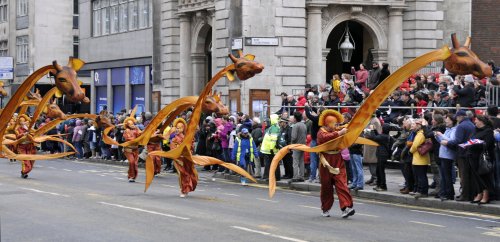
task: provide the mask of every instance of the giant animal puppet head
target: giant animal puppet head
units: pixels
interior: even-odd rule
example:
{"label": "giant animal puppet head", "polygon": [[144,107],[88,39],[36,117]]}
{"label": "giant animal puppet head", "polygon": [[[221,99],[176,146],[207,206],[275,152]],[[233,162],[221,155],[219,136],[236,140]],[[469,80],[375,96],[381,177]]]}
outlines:
{"label": "giant animal puppet head", "polygon": [[56,101],[54,98],[53,102],[48,103],[46,107],[47,108],[43,111],[47,113],[46,116],[52,119],[66,119],[66,115],[64,114],[56,103]]}
{"label": "giant animal puppet head", "polygon": [[[264,66],[260,63],[254,61],[255,56],[250,54],[248,54],[244,56],[241,55],[243,55],[241,51],[239,51],[239,53],[240,57],[238,58],[231,54],[229,54],[229,58],[233,61],[235,68],[234,72],[235,71],[237,75],[240,80],[246,80],[253,77],[256,74],[261,73],[264,68]],[[229,72],[225,74],[230,81],[234,80],[233,72]]]}
{"label": "giant animal puppet head", "polygon": [[81,82],[77,78],[77,71],[81,69],[85,63],[81,60],[76,58],[70,57],[69,61],[68,66],[62,66],[57,63],[57,61],[53,61],[53,65],[55,69],[50,72],[50,75],[54,77],[57,88],[65,94],[66,94],[68,100],[72,102],[80,102],[88,103],[90,102],[89,98],[85,97],[85,93],[83,91],[80,86]]}
{"label": "giant animal puppet head", "polygon": [[490,66],[480,60],[476,54],[469,48],[471,41],[469,36],[462,47],[456,37],[455,32],[451,36],[453,47],[451,51],[451,56],[445,60],[445,66],[447,70],[455,74],[461,75],[472,74],[477,77],[481,78],[492,75],[492,70]]}
{"label": "giant animal puppet head", "polygon": [[214,112],[218,115],[225,115],[229,114],[229,109],[224,104],[221,100],[220,96],[220,92],[219,94],[211,91],[207,97],[202,105],[202,112],[208,114],[214,113]]}

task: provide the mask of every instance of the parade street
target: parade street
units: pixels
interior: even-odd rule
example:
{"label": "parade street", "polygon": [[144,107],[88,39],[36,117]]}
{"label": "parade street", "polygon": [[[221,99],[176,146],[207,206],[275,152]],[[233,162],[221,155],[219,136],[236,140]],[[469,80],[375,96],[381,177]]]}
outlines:
{"label": "parade street", "polygon": [[428,241],[498,241],[500,234],[500,217],[391,204],[368,200],[355,199],[356,214],[348,219],[341,219],[337,201],[332,209],[332,218],[321,217],[318,194],[285,190],[278,190],[274,199],[269,199],[267,187],[260,185],[242,186],[236,183],[212,178],[212,173],[200,172],[200,182],[196,190],[186,198],[179,198],[177,175],[163,173],[153,181],[152,187],[144,194],[144,170],[140,169],[138,183],[127,183],[127,167],[69,160],[38,161],[28,179],[19,178],[19,165],[0,158],[0,241],[219,241],[414,241],[424,239]]}

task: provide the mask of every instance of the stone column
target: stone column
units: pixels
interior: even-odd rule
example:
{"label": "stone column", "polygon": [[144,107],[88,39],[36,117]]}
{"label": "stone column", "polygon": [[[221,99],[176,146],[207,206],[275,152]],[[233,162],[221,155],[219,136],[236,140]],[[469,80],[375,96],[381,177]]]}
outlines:
{"label": "stone column", "polygon": [[125,70],[125,109],[127,110],[131,110],[132,106],[131,108],[132,98],[136,98],[134,97],[131,98],[131,89],[130,80],[129,75],[130,77],[129,69],[130,71],[129,67],[126,67]]}
{"label": "stone column", "polygon": [[381,65],[383,62],[387,62],[387,50],[379,49],[374,49],[373,51],[372,49],[373,59],[374,62],[378,62],[381,67]]}
{"label": "stone column", "polygon": [[113,112],[113,91],[111,69],[107,69],[107,108],[108,112]]}
{"label": "stone column", "polygon": [[322,71],[322,55],[321,20],[322,6],[308,6],[307,9],[307,50],[306,54],[307,56],[306,69],[307,67],[306,76],[306,82],[312,85],[323,83],[322,79],[321,69]]}
{"label": "stone column", "polygon": [[192,61],[193,75],[192,86],[193,90],[192,95],[198,96],[199,95],[201,90],[202,84],[206,82],[205,78],[205,66],[206,62],[205,60],[206,56],[202,53],[194,53],[191,55]]}
{"label": "stone column", "polygon": [[216,31],[215,24],[216,26],[215,8],[211,8],[207,10],[211,19],[212,34],[211,47],[212,45],[211,52],[211,70],[212,76],[208,77],[208,79],[209,81],[216,72],[217,74],[217,68],[215,51],[217,46],[216,45]]}
{"label": "stone column", "polygon": [[389,15],[388,46],[388,52],[387,59],[390,66],[401,67],[403,64],[403,8],[395,8],[391,7],[388,9]]}
{"label": "stone column", "polygon": [[146,66],[145,69],[145,94],[144,98],[145,98],[144,102],[145,106],[145,112],[151,112],[151,93],[152,95],[151,84],[150,75],[151,71],[150,66]]}
{"label": "stone column", "polygon": [[190,15],[183,13],[179,14],[180,20],[180,79],[180,97],[190,96],[192,92],[190,88],[192,82],[192,74],[191,76],[192,71],[191,50],[191,24]]}
{"label": "stone column", "polygon": [[326,81],[330,80],[331,77],[326,77],[326,69],[328,68],[327,65],[327,57],[331,50],[331,48],[324,48],[322,51],[322,68],[321,73],[322,79],[322,83]]}
{"label": "stone column", "polygon": [[90,105],[91,105],[90,109],[90,113],[93,114],[97,113],[96,112],[96,103],[97,99],[96,94],[95,77],[95,72],[93,69],[91,72],[91,86],[90,93],[89,97],[91,101]]}

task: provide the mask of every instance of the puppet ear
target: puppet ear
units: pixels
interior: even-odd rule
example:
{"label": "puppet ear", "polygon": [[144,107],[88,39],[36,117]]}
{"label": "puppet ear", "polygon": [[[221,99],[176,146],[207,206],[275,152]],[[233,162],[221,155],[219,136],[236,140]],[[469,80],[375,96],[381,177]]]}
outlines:
{"label": "puppet ear", "polygon": [[227,77],[229,81],[234,81],[235,78],[232,72],[231,71],[227,71],[226,73],[226,77]]}
{"label": "puppet ear", "polygon": [[129,117],[135,118],[135,116],[137,109],[138,106],[136,105],[131,112]]}
{"label": "puppet ear", "polygon": [[45,105],[42,111],[43,113],[47,113],[48,111],[47,105]]}
{"label": "puppet ear", "polygon": [[248,54],[244,56],[245,59],[253,61],[255,59],[255,55],[249,54]]}
{"label": "puppet ear", "polygon": [[63,96],[63,92],[59,89],[57,89],[55,93],[55,95],[57,98],[61,98]]}
{"label": "puppet ear", "polygon": [[62,67],[58,64],[56,60],[53,61],[53,67],[58,71],[55,73],[62,71]]}
{"label": "puppet ear", "polygon": [[72,57],[70,57],[69,60],[68,66],[72,68],[76,71],[78,71],[82,68],[85,63],[85,62],[80,59]]}
{"label": "puppet ear", "polygon": [[469,37],[471,36],[467,37],[465,43],[464,42],[464,47],[466,47],[470,49],[471,41],[471,37]]}

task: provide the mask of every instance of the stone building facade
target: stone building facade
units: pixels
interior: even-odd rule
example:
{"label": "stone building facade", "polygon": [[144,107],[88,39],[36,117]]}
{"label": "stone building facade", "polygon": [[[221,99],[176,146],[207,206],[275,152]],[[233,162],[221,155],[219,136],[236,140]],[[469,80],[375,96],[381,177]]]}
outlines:
{"label": "stone building facade", "polygon": [[[60,0],[0,0],[0,57],[13,57],[14,72],[13,79],[3,80],[9,93],[14,93],[22,82],[33,72],[39,68],[52,64],[52,60],[57,60],[59,64],[67,65],[69,56],[77,56],[79,43],[78,8],[78,1]],[[40,89],[42,94],[52,87],[53,80],[43,76],[35,87]],[[63,108],[64,111],[77,111],[75,110],[67,109]],[[87,111],[89,110],[78,108],[78,111]]]}
{"label": "stone building facade", "polygon": [[[332,74],[345,72],[351,66],[357,66],[361,63],[380,62],[388,62],[394,69],[420,55],[450,42],[450,34],[455,31],[460,39],[464,40],[470,33],[471,0],[306,0],[238,1],[216,0],[162,0],[161,7],[159,33],[158,40],[160,44],[154,47],[154,52],[161,55],[153,61],[162,69],[155,77],[153,90],[161,91],[161,103],[165,104],[180,96],[197,95],[199,91],[215,72],[230,63],[227,54],[232,51],[233,40],[243,39],[243,52],[256,55],[256,60],[265,65],[265,71],[248,81],[219,81],[216,90],[221,91],[232,111],[240,111],[258,115],[267,110],[262,110],[262,104],[279,105],[281,101],[279,96],[281,92],[296,94],[300,92],[306,83],[315,85],[325,83],[330,79]],[[347,24],[357,46],[350,63],[344,64],[340,61],[338,44]],[[268,37],[271,42],[264,45],[249,45],[247,41],[258,37]]]}

